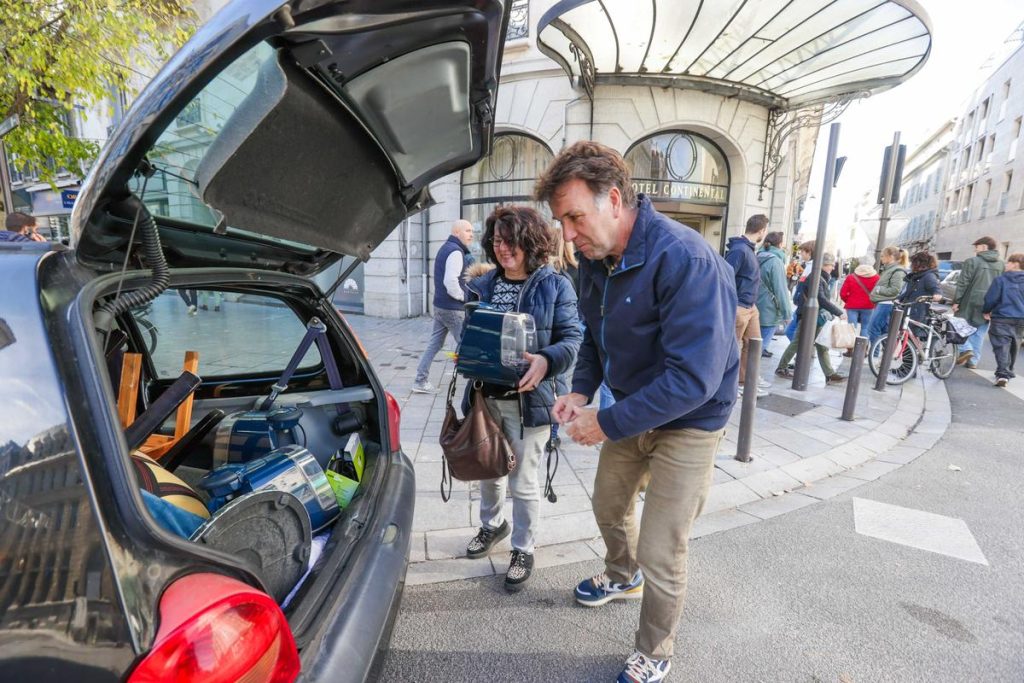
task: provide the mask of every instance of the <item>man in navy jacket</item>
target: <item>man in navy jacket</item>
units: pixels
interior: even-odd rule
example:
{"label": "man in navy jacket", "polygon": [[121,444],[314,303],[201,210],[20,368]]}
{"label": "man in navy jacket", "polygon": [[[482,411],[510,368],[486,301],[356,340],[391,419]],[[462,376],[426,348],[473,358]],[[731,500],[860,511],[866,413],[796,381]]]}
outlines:
{"label": "man in navy jacket", "polygon": [[[738,300],[735,327],[736,334],[741,350],[739,372],[739,389],[743,391],[745,379],[745,371],[749,340],[760,335],[760,323],[757,303],[760,281],[760,267],[755,253],[757,245],[762,241],[767,233],[769,221],[766,215],[758,214],[748,218],[744,235],[730,238],[725,259],[732,267],[734,272]],[[763,389],[769,384],[754,377],[758,396],[768,395]]]}
{"label": "man in navy jacket", "polygon": [[996,377],[996,386],[1005,387],[1010,379],[1015,378],[1014,367],[1024,333],[1024,253],[1014,253],[1007,258],[1005,272],[993,281],[986,293],[982,310],[984,319],[990,322],[989,336],[997,362]]}
{"label": "man in navy jacket", "polygon": [[[537,182],[537,199],[548,202],[554,218],[561,222],[565,239],[573,242],[585,258],[580,263],[579,307],[587,327],[573,378],[571,393],[555,401],[554,416],[576,442],[589,446],[603,442],[593,496],[594,514],[607,547],[605,573],[582,581],[575,589],[576,601],[588,607],[619,599],[643,599],[635,648],[618,679],[621,683],[651,683],[665,679],[685,595],[687,543],[691,527],[707,497],[717,450],[736,397],[739,357],[735,333],[736,295],[733,270],[696,232],[656,212],[649,199],[634,192],[626,165],[617,151],[587,140],[563,150]],[[601,410],[585,407],[603,380],[613,392],[617,403]],[[646,487],[643,523],[638,530],[635,509],[637,493]]]}

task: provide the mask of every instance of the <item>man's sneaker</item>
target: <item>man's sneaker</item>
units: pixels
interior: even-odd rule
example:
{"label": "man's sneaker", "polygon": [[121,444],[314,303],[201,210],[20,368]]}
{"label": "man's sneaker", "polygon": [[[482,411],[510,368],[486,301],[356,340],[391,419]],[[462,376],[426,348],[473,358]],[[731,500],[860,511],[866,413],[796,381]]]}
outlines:
{"label": "man's sneaker", "polygon": [[625,667],[618,677],[616,683],[656,683],[665,680],[671,668],[670,660],[659,660],[648,657],[635,651],[627,660]]}
{"label": "man's sneaker", "polygon": [[842,375],[838,373],[834,373],[826,378],[826,384],[838,384],[843,382],[847,379],[846,376]]}
{"label": "man's sneaker", "polygon": [[609,577],[604,573],[582,581],[575,589],[574,594],[577,602],[583,606],[592,607],[600,606],[617,599],[641,599],[643,595],[643,589],[644,581],[642,572],[638,570],[630,583],[618,583],[610,581]]}
{"label": "man's sneaker", "polygon": [[517,550],[512,550],[510,564],[506,574],[505,585],[506,590],[512,592],[516,592],[522,589],[524,584],[530,577],[534,564],[534,558],[532,554]]}
{"label": "man's sneaker", "polygon": [[789,379],[793,378],[793,373],[787,368],[780,368],[775,369],[775,374],[780,377],[784,378]]}
{"label": "man's sneaker", "polygon": [[772,383],[763,378],[759,378],[758,385],[757,385],[759,389],[769,389],[772,387]]}
{"label": "man's sneaker", "polygon": [[770,351],[767,349],[763,349],[762,352],[762,358],[772,358],[774,354]]}
{"label": "man's sneaker", "polygon": [[1008,383],[1008,379],[1004,377],[1001,377],[996,379],[995,386],[998,387],[1006,387]]}
{"label": "man's sneaker", "polygon": [[436,388],[428,381],[424,381],[422,382],[415,382],[412,388],[412,393],[418,393],[429,394],[436,393]]}
{"label": "man's sneaker", "polygon": [[966,350],[961,352],[957,358],[956,365],[964,365],[973,358],[973,350]]}
{"label": "man's sneaker", "polygon": [[[769,394],[769,392],[759,386],[756,390],[756,397],[759,398],[767,397]],[[744,394],[744,385],[739,385],[738,390],[738,397],[742,398]]]}
{"label": "man's sneaker", "polygon": [[189,305],[188,308],[188,314],[192,316],[198,315],[197,314],[197,307],[194,305]]}
{"label": "man's sneaker", "polygon": [[966,363],[965,367],[972,370],[977,369],[978,365],[976,362],[970,361]]}
{"label": "man's sneaker", "polygon": [[[494,528],[483,526],[479,529],[478,534],[468,543],[466,556],[471,559],[475,559],[486,557],[490,552],[492,547],[510,534],[510,528],[508,522],[504,521],[498,528]],[[532,556],[531,558],[531,568],[532,566]]]}

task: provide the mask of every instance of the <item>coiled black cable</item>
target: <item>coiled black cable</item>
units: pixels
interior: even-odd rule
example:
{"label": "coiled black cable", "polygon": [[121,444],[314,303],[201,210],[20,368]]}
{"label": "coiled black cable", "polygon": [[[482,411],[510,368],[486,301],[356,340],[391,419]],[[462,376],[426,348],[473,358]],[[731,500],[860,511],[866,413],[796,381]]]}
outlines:
{"label": "coiled black cable", "polygon": [[[152,270],[152,276],[148,284],[136,290],[118,296],[100,307],[101,311],[115,317],[131,309],[145,304],[153,300],[169,287],[170,279],[170,271],[163,253],[157,226],[149,211],[138,197],[131,195],[111,206],[111,211],[117,215],[127,216],[134,214],[133,235],[137,228],[142,241],[144,261]],[[132,245],[130,240],[126,247],[129,251]]]}

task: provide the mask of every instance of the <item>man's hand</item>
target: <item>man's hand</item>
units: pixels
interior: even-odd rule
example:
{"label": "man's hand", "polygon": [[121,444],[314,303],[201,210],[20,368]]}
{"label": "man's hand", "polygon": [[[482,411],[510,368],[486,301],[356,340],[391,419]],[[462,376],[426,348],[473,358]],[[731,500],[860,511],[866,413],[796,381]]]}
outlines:
{"label": "man's hand", "polygon": [[523,357],[530,363],[529,367],[519,383],[519,393],[533,391],[544,379],[548,370],[548,361],[544,356],[537,354],[533,354],[526,352]]}
{"label": "man's hand", "polygon": [[991,314],[989,313],[984,313],[983,316],[986,321],[991,321]]}
{"label": "man's hand", "polygon": [[959,310],[959,305],[955,303],[952,306],[952,311],[953,313],[957,313]]}
{"label": "man's hand", "polygon": [[942,294],[936,294],[934,295],[933,296],[933,301],[938,302],[942,301],[943,297]]}
{"label": "man's hand", "polygon": [[572,417],[566,425],[566,430],[569,436],[576,442],[585,446],[592,446],[607,440],[607,436],[603,431],[597,419],[597,408],[584,408],[577,406],[572,408]]}
{"label": "man's hand", "polygon": [[46,238],[44,237],[34,230],[31,230],[27,235],[30,240],[38,242],[47,242]]}
{"label": "man's hand", "polygon": [[564,424],[573,419],[573,409],[586,405],[588,401],[584,395],[577,393],[571,393],[564,396],[558,397],[552,409],[552,415],[558,424]]}

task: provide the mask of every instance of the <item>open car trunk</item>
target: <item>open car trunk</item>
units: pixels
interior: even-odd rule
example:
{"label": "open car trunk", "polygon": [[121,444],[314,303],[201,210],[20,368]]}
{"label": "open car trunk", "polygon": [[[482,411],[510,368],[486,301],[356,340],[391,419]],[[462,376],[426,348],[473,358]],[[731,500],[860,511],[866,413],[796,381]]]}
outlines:
{"label": "open car trunk", "polygon": [[[336,312],[325,306],[312,284],[291,276],[252,272],[242,281],[235,270],[211,270],[176,273],[171,287],[155,298],[118,316],[105,339],[101,366],[106,366],[128,448],[121,456],[138,493],[139,510],[155,529],[219,566],[229,566],[252,578],[283,606],[299,647],[314,632],[351,552],[375,506],[388,468],[380,466],[382,455],[390,453],[387,400],[355,338]],[[307,333],[320,320],[322,332]],[[281,377],[293,365],[291,377]]]}

